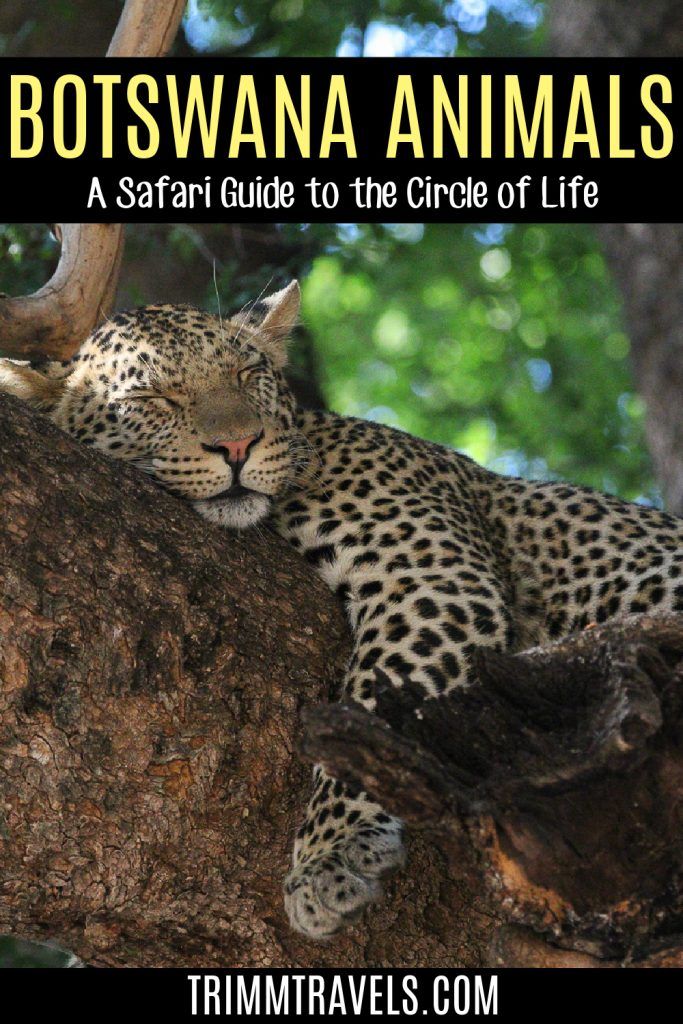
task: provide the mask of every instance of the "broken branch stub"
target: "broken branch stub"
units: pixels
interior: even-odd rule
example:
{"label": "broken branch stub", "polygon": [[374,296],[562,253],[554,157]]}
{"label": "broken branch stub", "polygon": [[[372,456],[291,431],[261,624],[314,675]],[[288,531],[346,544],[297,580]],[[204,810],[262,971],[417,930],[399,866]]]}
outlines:
{"label": "broken branch stub", "polygon": [[388,809],[414,825],[438,827],[445,845],[468,837],[484,883],[508,923],[525,926],[558,944],[598,957],[646,956],[683,928],[683,753],[680,740],[683,724],[683,615],[637,616],[578,634],[551,645],[515,655],[481,651],[477,660],[479,683],[447,697],[422,703],[420,688],[408,682],[401,690],[379,686],[378,711],[382,721],[355,707],[314,709],[306,718],[305,756],[323,763],[329,772],[366,789]]}

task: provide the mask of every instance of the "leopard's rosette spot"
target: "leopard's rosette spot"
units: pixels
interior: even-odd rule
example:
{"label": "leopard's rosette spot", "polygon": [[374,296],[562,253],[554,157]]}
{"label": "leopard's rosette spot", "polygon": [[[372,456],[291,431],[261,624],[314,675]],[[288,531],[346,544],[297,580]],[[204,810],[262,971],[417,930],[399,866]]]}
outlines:
{"label": "leopard's rosette spot", "polygon": [[[662,512],[565,483],[528,481],[495,475],[455,451],[374,422],[297,409],[285,379],[286,341],[298,315],[299,291],[294,283],[224,320],[187,306],[152,306],[114,316],[95,331],[70,362],[27,366],[0,359],[0,388],[33,403],[78,440],[135,465],[210,520],[239,530],[266,521],[303,555],[345,604],[354,635],[354,649],[340,693],[373,709],[376,684],[401,686],[410,679],[427,698],[473,683],[473,655],[478,646],[513,652],[621,615],[653,610],[683,610],[683,522]],[[403,862],[400,825],[362,794],[354,793],[316,769],[314,793],[296,843],[295,866],[287,881],[286,901],[294,926],[310,935],[328,935],[379,896],[379,875]]]}

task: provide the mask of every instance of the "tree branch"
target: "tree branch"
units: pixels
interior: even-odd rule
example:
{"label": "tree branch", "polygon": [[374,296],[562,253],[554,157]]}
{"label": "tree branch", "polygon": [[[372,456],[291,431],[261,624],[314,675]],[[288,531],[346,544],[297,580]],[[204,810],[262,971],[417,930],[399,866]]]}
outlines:
{"label": "tree branch", "polygon": [[387,900],[347,932],[320,946],[292,933],[284,913],[281,888],[310,788],[310,770],[297,757],[301,707],[325,699],[337,689],[349,652],[347,626],[337,600],[296,553],[269,532],[236,535],[212,526],[131,468],[84,448],[16,400],[0,397],[0,816],[0,931],[37,939],[51,938],[91,965],[132,966],[341,966],[481,964],[493,922],[480,895],[470,891],[462,874],[450,871],[433,843],[413,842],[410,871],[389,882]]}
{"label": "tree branch", "polygon": [[679,740],[683,716],[683,615],[636,616],[575,635],[552,645],[513,656],[481,651],[478,658],[479,685],[423,704],[421,688],[407,682],[402,690],[378,686],[378,719],[357,707],[322,707],[307,713],[303,750],[308,759],[321,761],[331,774],[365,789],[391,812],[420,827],[438,828],[447,843],[466,834],[473,845],[482,879],[504,918],[516,925],[524,925],[569,948],[604,958],[653,955],[683,925],[683,852],[680,827],[683,769]]}
{"label": "tree branch", "polygon": [[90,224],[66,224],[58,226],[62,245],[59,263],[51,280],[32,295],[19,297],[0,296],[0,355],[26,359],[50,358],[67,361],[97,324],[106,316],[113,306],[123,250],[124,232],[122,225]]}
{"label": "tree branch", "polygon": [[[300,709],[333,694],[349,653],[346,625],[334,598],[296,554],[270,533],[240,538],[212,526],[129,467],[84,448],[14,399],[0,398],[0,804],[0,931],[58,941],[90,964],[177,967],[193,960],[209,966],[480,966],[493,963],[617,964],[628,954],[639,964],[673,964],[682,954],[673,937],[682,920],[680,839],[683,624],[680,616],[648,617],[610,624],[523,655],[480,655],[480,684],[415,710],[421,693],[408,682],[402,690],[378,687],[379,718],[358,708],[326,707],[308,714],[306,736],[300,738]],[[298,743],[336,775],[361,784],[413,825],[409,869],[388,883],[388,898],[346,933],[321,946],[293,935],[283,915],[281,886],[310,781],[295,753]]]}
{"label": "tree branch", "polygon": [[175,39],[186,5],[186,0],[127,0],[107,53],[107,57],[163,57],[168,53]]}
{"label": "tree branch", "polygon": [[[114,302],[123,249],[124,235],[123,225],[103,224],[64,224],[57,227],[63,245],[59,262],[52,279],[32,295],[20,297],[0,296],[0,355],[25,359],[48,357],[61,360],[70,358],[90,332],[110,311]],[[173,42],[185,7],[184,0],[127,0],[108,51],[108,57],[141,56],[156,57],[165,55]]]}

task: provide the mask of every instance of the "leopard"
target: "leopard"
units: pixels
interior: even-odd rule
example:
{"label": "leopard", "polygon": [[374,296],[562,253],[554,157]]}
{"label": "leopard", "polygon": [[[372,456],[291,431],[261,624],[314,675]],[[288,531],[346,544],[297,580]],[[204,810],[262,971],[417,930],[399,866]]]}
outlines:
{"label": "leopard", "polygon": [[[481,648],[513,652],[560,638],[593,624],[635,613],[683,610],[683,520],[656,509],[565,482],[529,480],[496,474],[451,447],[418,438],[379,422],[298,407],[287,381],[288,343],[299,317],[300,289],[296,281],[225,318],[187,305],[161,304],[114,314],[97,327],[68,361],[0,362],[0,389],[25,400],[82,443],[135,466],[210,522],[241,533],[266,524],[294,548],[344,604],[353,643],[338,697],[374,711],[378,684],[401,687],[408,679],[428,701],[476,684],[476,658]],[[294,840],[291,868],[284,882],[284,902],[292,927],[311,939],[326,940],[380,899],[384,876],[405,864],[404,825],[366,793],[331,776],[318,764],[307,809]]]}

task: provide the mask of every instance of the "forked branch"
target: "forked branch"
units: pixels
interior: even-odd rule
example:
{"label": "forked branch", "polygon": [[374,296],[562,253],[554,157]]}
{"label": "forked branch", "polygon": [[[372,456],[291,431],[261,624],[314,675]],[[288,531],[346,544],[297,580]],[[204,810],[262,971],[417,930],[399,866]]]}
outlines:
{"label": "forked branch", "polygon": [[[11,357],[68,359],[94,327],[106,316],[113,306],[120,268],[124,238],[124,226],[113,224],[61,224],[57,229],[62,245],[59,263],[52,278],[34,294],[18,297],[0,296],[0,354]],[[175,37],[185,6],[184,0],[127,0],[107,53],[111,57],[159,57],[167,53]]]}

